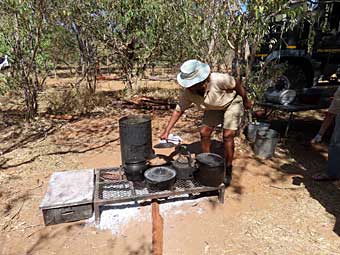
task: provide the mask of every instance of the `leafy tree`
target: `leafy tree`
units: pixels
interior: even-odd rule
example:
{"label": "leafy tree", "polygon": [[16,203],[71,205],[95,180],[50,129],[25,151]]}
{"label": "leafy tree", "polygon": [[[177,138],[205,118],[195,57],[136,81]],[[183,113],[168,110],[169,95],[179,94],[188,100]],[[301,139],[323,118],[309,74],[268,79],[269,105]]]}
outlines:
{"label": "leafy tree", "polygon": [[162,44],[164,43],[164,35],[169,27],[168,24],[169,17],[167,12],[168,8],[167,2],[160,0],[123,0],[121,1],[100,1],[98,4],[99,8],[96,16],[99,26],[93,28],[92,33],[96,35],[98,41],[102,42],[104,47],[107,48],[111,55],[111,60],[118,66],[121,71],[121,77],[125,80],[127,88],[130,91],[138,86],[138,81],[143,75],[148,64],[158,59],[161,53]]}
{"label": "leafy tree", "polygon": [[178,64],[189,58],[197,58],[207,62],[214,67],[230,66],[228,59],[235,58],[236,74],[239,78],[243,73],[249,86],[257,85],[263,75],[254,72],[253,66],[256,51],[269,33],[273,19],[280,16],[284,25],[280,27],[282,32],[292,27],[306,11],[305,5],[291,5],[289,0],[232,0],[228,1],[216,0],[207,1],[201,0],[176,0],[172,1],[156,0],[124,0],[118,1],[100,0],[75,1],[65,0],[49,2],[45,0],[33,1],[5,0],[0,2],[1,25],[0,30],[0,51],[10,53],[13,64],[13,79],[18,86],[24,90],[26,104],[28,111],[28,117],[34,116],[38,109],[37,92],[44,84],[47,72],[51,67],[59,64],[76,65],[79,74],[77,82],[85,81],[91,93],[96,91],[97,64],[108,55],[116,68],[121,71],[121,76],[124,80],[129,91],[136,88],[146,69],[152,63],[161,63]]}
{"label": "leafy tree", "polygon": [[44,0],[34,1],[8,0],[0,1],[0,12],[2,25],[0,29],[0,38],[5,38],[5,46],[9,51],[10,56],[12,60],[12,81],[24,91],[24,97],[27,109],[26,116],[28,119],[33,117],[37,112],[38,108],[37,93],[45,82],[46,76],[43,71],[45,66],[43,52],[43,44],[47,27],[47,14],[50,12],[48,2]]}
{"label": "leafy tree", "polygon": [[[234,54],[236,70],[236,74],[239,78],[242,72],[246,78],[246,83],[250,86],[255,86],[264,81],[260,79],[266,77],[265,75],[257,75],[253,67],[256,53],[260,45],[268,40],[267,36],[270,32],[274,20],[278,18],[282,20],[283,24],[279,29],[279,33],[283,33],[295,26],[300,18],[306,16],[307,10],[304,4],[296,5],[292,5],[291,1],[283,0],[247,0],[243,1],[236,0],[232,1],[228,1],[228,9],[229,25],[227,43],[234,50]],[[265,73],[263,68],[258,71],[263,74]]]}
{"label": "leafy tree", "polygon": [[[77,83],[79,83],[85,80],[91,93],[95,92],[96,88],[97,65],[99,60],[98,55],[98,42],[94,36],[93,31],[100,29],[96,21],[99,14],[98,11],[97,1],[92,0],[84,1],[76,1],[64,0],[62,1],[54,1],[53,4],[54,11],[52,21],[55,31],[61,32],[56,37],[58,40],[59,46],[67,46],[63,49],[75,49],[72,43],[77,46],[76,51],[78,54],[78,64],[81,76]],[[66,62],[68,58],[59,58],[59,61]]]}
{"label": "leafy tree", "polygon": [[72,32],[68,30],[64,27],[60,25],[55,24],[53,20],[48,24],[50,24],[50,31],[48,35],[49,47],[45,47],[45,52],[49,57],[52,63],[50,64],[56,69],[62,66],[67,66],[70,71],[70,75],[74,75],[73,68],[74,70],[74,64],[79,62],[79,53],[76,39]]}

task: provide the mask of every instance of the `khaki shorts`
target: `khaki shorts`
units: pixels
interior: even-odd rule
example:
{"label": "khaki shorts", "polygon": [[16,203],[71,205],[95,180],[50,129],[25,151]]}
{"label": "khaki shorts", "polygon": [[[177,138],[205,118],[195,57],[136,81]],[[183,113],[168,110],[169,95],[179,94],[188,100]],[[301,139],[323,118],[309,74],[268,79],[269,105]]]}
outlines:
{"label": "khaki shorts", "polygon": [[238,130],[243,118],[244,113],[244,109],[242,99],[241,100],[235,99],[231,104],[226,110],[206,110],[204,113],[203,119],[203,123],[202,124],[213,128],[220,124],[223,124],[223,129],[236,130]]}

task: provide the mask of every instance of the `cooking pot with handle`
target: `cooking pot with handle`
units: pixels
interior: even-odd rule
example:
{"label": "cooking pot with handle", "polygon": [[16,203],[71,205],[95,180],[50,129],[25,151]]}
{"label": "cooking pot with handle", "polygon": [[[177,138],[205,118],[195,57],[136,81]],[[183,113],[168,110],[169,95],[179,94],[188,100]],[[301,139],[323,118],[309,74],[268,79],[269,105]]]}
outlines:
{"label": "cooking pot with handle", "polygon": [[176,180],[176,171],[169,167],[162,166],[158,167],[154,167],[149,169],[145,171],[144,176],[146,181],[147,187],[151,190],[157,191],[164,190],[172,190]]}
{"label": "cooking pot with handle", "polygon": [[201,153],[196,156],[196,163],[198,170],[199,171],[196,171],[194,175],[196,180],[203,185],[208,186],[216,187],[223,183],[225,176],[225,168],[224,159],[220,156],[218,154],[210,153]]}
{"label": "cooking pot with handle", "polygon": [[172,166],[176,171],[176,178],[179,179],[185,179],[183,180],[189,179],[193,179],[194,177],[194,172],[198,169],[194,166],[193,162],[194,163],[190,153],[185,146],[181,146],[181,147],[179,151],[179,155],[177,159],[173,161],[172,162]]}
{"label": "cooking pot with handle", "polygon": [[126,176],[129,181],[143,181],[144,179],[144,173],[149,167],[149,165],[146,160],[141,160],[143,161],[131,162],[125,162],[125,164],[123,166],[124,172]]}

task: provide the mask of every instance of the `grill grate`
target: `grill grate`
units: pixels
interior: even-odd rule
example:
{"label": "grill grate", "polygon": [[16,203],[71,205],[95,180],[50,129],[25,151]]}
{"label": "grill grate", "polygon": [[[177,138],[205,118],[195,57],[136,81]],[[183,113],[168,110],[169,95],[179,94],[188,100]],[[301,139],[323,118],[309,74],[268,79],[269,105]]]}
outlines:
{"label": "grill grate", "polygon": [[[220,203],[224,203],[224,193],[225,187],[222,183],[219,187],[208,187],[202,185],[195,180],[177,180],[174,185],[173,190],[168,190],[160,191],[147,189],[145,182],[133,182],[126,180],[126,176],[121,168],[107,168],[103,169],[97,169],[96,172],[95,195],[94,202],[95,218],[98,223],[100,212],[99,207],[105,205],[124,202],[128,202],[142,200],[148,200],[160,198],[165,198],[177,196],[185,194],[191,194],[202,193],[210,191],[218,191]],[[116,176],[120,176],[117,181]],[[115,179],[111,179],[113,175]],[[108,176],[110,178],[103,178]]]}
{"label": "grill grate", "polygon": [[[140,182],[136,184],[128,181],[120,181],[116,182],[110,182],[112,183],[105,182],[99,184],[99,191],[98,195],[99,199],[112,199],[129,198],[129,197],[133,198],[136,196],[152,194],[161,194],[170,191],[164,190],[166,191],[149,190],[146,186],[144,182]],[[174,188],[171,192],[182,192],[187,189],[191,189],[203,187],[198,182],[189,180],[177,180],[175,183]]]}
{"label": "grill grate", "polygon": [[147,188],[145,182],[132,182],[127,180],[123,174],[122,176],[122,180],[109,180],[101,181],[103,176],[107,175],[109,173],[117,173],[124,172],[119,168],[108,168],[97,170],[97,175],[99,175],[99,183],[97,183],[97,199],[106,200],[111,200],[113,203],[115,199],[119,200],[124,198],[133,200],[141,196],[151,196],[167,194],[172,195],[176,195],[176,193],[185,193],[188,189],[191,192],[197,191],[198,192],[207,191],[207,189],[212,190],[218,190],[220,187],[207,187],[202,185],[195,180],[176,180],[173,188],[171,191],[167,190],[160,191],[156,190],[151,190]]}
{"label": "grill grate", "polygon": [[130,186],[129,182],[120,182],[118,183],[103,183],[99,185],[99,198],[104,200],[118,198],[127,198],[132,196],[132,190]]}

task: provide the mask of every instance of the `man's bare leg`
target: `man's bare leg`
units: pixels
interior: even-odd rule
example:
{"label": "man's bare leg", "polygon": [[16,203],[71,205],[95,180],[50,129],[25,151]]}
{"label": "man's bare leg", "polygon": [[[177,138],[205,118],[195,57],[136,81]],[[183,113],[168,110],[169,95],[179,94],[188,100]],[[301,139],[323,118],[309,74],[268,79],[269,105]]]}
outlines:
{"label": "man's bare leg", "polygon": [[210,152],[211,146],[211,135],[213,131],[213,128],[207,126],[203,126],[200,130],[201,142],[201,146],[202,152],[207,153],[205,152]]}
{"label": "man's bare leg", "polygon": [[232,178],[232,164],[234,156],[234,138],[236,134],[236,131],[234,130],[224,129],[223,132],[224,151],[225,161],[226,174],[225,183],[227,185],[229,185]]}

